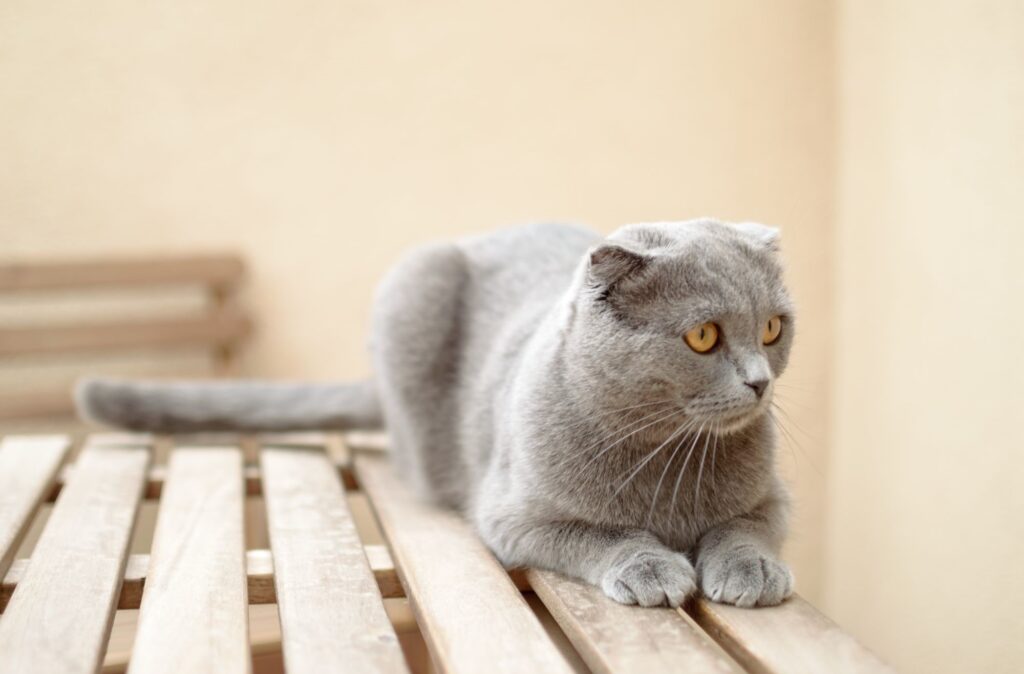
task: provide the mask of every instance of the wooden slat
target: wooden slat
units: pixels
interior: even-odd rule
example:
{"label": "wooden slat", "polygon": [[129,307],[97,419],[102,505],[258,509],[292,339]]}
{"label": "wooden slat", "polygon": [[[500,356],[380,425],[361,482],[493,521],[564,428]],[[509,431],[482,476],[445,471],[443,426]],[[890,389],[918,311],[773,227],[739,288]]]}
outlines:
{"label": "wooden slat", "polygon": [[[253,656],[253,667],[256,672],[281,672],[281,665],[260,668],[260,658],[265,656],[280,659],[281,649],[280,621],[276,606],[264,605],[251,605],[249,611],[250,645]],[[103,674],[123,674],[127,665],[136,632],[138,611],[119,611],[115,616],[110,638],[102,669]],[[407,646],[411,643],[417,650],[409,657],[425,659],[426,653],[421,653],[416,645],[420,642],[417,626],[407,602],[392,602],[385,606],[396,633],[411,635],[402,645]]]}
{"label": "wooden slat", "polygon": [[[250,649],[253,656],[253,668],[256,672],[281,673],[281,667],[261,668],[259,660],[263,655],[280,661],[281,644],[279,619],[275,605],[249,606]],[[101,670],[102,674],[125,674],[137,631],[138,619],[138,611],[119,611],[115,616],[109,642]]]}
{"label": "wooden slat", "polygon": [[0,621],[0,674],[53,674],[94,672],[100,665],[123,574],[131,532],[140,500],[149,453],[145,448],[109,448],[87,447],[78,459],[78,470],[60,498],[34,551],[24,577]]}
{"label": "wooden slat", "polygon": [[285,449],[269,447],[261,452],[268,529],[274,560],[275,584],[280,614],[285,665],[291,674],[315,674],[326,671],[387,672],[407,672],[398,639],[391,625],[346,502],[336,470],[322,449]]}
{"label": "wooden slat", "polygon": [[128,671],[135,673],[249,672],[250,662],[247,621],[246,577],[243,532],[243,488],[241,451],[230,448],[189,448],[173,450],[169,462],[169,473],[155,530],[148,577],[141,605],[139,628]]}
{"label": "wooden slat", "polygon": [[655,674],[659,672],[692,672],[725,674],[743,671],[720,651],[704,634],[672,608],[641,608],[621,605],[607,598],[599,588],[547,571],[528,570],[527,575],[531,585],[590,669],[596,673],[633,671]]}
{"label": "wooden slat", "polygon": [[115,258],[72,262],[63,261],[23,262],[0,264],[0,292],[39,290],[78,289],[92,287],[103,287],[184,284],[201,284],[215,286],[223,286],[235,283],[243,274],[244,266],[240,258],[234,255],[192,255],[185,256],[120,259]]}
{"label": "wooden slat", "polygon": [[0,578],[3,578],[14,559],[19,544],[30,525],[35,511],[49,490],[70,445],[68,438],[61,436],[11,436],[0,442]]}
{"label": "wooden slat", "polygon": [[[249,605],[277,604],[274,584],[274,567],[271,551],[264,549],[246,551],[247,592]],[[401,598],[405,595],[387,548],[382,545],[365,545],[364,550],[380,594],[385,598]],[[149,554],[134,554],[129,556],[125,569],[124,577],[117,606],[118,610],[139,609],[150,561]],[[29,565],[29,559],[23,558],[14,561],[0,584],[0,614],[4,611],[14,591],[23,578]],[[529,589],[520,576],[520,590]]]}
{"label": "wooden slat", "polygon": [[571,668],[552,642],[510,578],[466,523],[455,514],[430,507],[416,500],[392,473],[386,458],[379,456],[359,456],[355,464],[357,477],[369,497],[392,551],[398,571],[436,664],[443,672],[521,672],[526,674],[572,672]]}
{"label": "wooden slat", "polygon": [[814,674],[822,672],[833,674],[855,674],[893,671],[890,667],[799,596],[793,596],[778,607],[750,609],[718,604],[702,599],[688,605],[687,610],[697,623],[742,665],[755,674]]}
{"label": "wooden slat", "polygon": [[250,320],[237,310],[228,309],[197,316],[185,316],[174,318],[155,318],[142,321],[115,321],[91,324],[72,324],[5,328],[0,330],[0,356],[57,354],[61,353],[103,351],[112,349],[205,346],[232,343],[246,337],[251,331]]}

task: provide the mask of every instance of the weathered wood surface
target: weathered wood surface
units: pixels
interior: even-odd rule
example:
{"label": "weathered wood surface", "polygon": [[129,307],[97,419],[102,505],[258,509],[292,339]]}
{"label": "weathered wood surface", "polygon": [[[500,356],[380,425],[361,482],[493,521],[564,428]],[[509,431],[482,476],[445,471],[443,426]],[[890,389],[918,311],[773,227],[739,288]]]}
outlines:
{"label": "weathered wood surface", "polygon": [[[128,434],[93,435],[77,465],[59,470],[69,444],[63,437],[8,437],[0,446],[0,672],[94,672],[102,659],[114,608],[142,608],[130,667],[132,672],[248,671],[251,663],[247,616],[255,604],[280,604],[280,633],[274,611],[274,636],[258,648],[283,646],[289,672],[406,670],[395,633],[420,628],[440,672],[566,672],[581,664],[548,620],[548,635],[519,592],[531,587],[592,672],[657,671],[782,673],[787,672],[890,672],[889,667],[799,596],[773,608],[739,609],[698,599],[682,610],[626,608],[607,599],[599,589],[547,571],[504,571],[461,517],[421,504],[393,475],[385,455],[360,455],[352,467],[344,450],[318,434],[267,436],[261,438],[224,437],[236,445],[173,450],[169,467],[148,467],[151,447],[168,445],[167,439]],[[361,485],[392,548],[362,544],[353,523],[342,483]],[[152,555],[126,555],[138,503],[144,495],[162,500]],[[243,503],[246,494],[265,496],[272,550],[243,550]],[[56,498],[55,509],[30,559],[12,559],[39,503]],[[417,622],[391,602],[385,612],[381,597],[404,597],[407,591]],[[107,664],[126,661],[132,640],[111,639],[116,657]],[[239,442],[259,465],[244,467]]]}
{"label": "weathered wood surface", "polygon": [[85,448],[79,459],[76,473],[63,492],[35,548],[23,578],[0,620],[0,674],[64,674],[93,672],[100,666],[122,580],[130,537],[142,491],[149,453],[145,448]]}
{"label": "weathered wood surface", "polygon": [[[132,258],[116,258],[69,261],[0,262],[0,295],[16,294],[37,296],[48,291],[75,292],[108,288],[137,290],[163,286],[187,286],[208,294],[209,300],[205,311],[143,319],[128,316],[106,320],[55,319],[32,325],[0,327],[0,356],[59,357],[116,351],[189,349],[202,348],[212,350],[211,370],[217,376],[235,375],[238,350],[253,330],[252,319],[236,306],[234,292],[244,274],[244,264],[237,255],[215,254]],[[0,420],[53,418],[62,419],[73,415],[72,380],[66,380],[41,389],[0,394]]]}
{"label": "weathered wood surface", "polygon": [[316,449],[265,448],[260,455],[274,569],[274,578],[281,621],[283,649],[286,666],[291,674],[315,674],[322,671],[407,672],[399,642],[385,612],[381,596],[351,516],[337,471],[324,452]]}
{"label": "weathered wood surface", "polygon": [[11,436],[0,441],[0,579],[5,575],[13,561],[19,544],[30,525],[37,508],[47,494],[70,445],[68,438],[61,436]]}
{"label": "weathered wood surface", "polygon": [[244,273],[244,264],[238,256],[226,254],[122,259],[114,258],[79,261],[60,261],[21,263],[14,262],[0,264],[0,292],[9,292],[127,286],[189,284],[199,284],[221,287],[230,285],[238,281]]}
{"label": "weathered wood surface", "polygon": [[390,544],[395,563],[435,662],[441,671],[472,674],[481,672],[558,673],[572,671],[508,575],[465,522],[455,514],[426,506],[417,500],[394,475],[386,458],[378,456],[359,456],[355,463],[356,473],[364,491],[370,498],[384,533]]}
{"label": "weathered wood surface", "polygon": [[[167,474],[167,466],[155,465],[148,470],[144,498],[148,500],[158,500],[161,496]],[[262,474],[258,466],[245,466],[243,472],[245,483],[245,496],[250,497],[263,496]],[[358,485],[352,470],[349,464],[334,462],[334,467],[346,488],[350,490],[358,489]],[[63,485],[74,471],[74,466],[68,466],[58,473],[56,480],[46,496],[46,501],[55,501]]]}
{"label": "weathered wood surface", "polygon": [[695,621],[744,667],[757,674],[817,674],[825,671],[831,674],[858,674],[892,672],[891,668],[828,618],[800,597],[795,595],[779,606],[750,609],[714,603],[701,598],[687,606]]}
{"label": "weathered wood surface", "polygon": [[[247,587],[249,605],[277,604],[274,583],[274,564],[270,550],[258,549],[246,551]],[[401,598],[405,595],[387,548],[380,545],[365,545],[364,550],[380,594],[384,598]],[[128,557],[117,606],[118,610],[139,609],[151,558],[146,554],[135,554]],[[18,584],[22,581],[29,565],[29,558],[15,560],[0,584],[0,614],[4,611]],[[520,589],[529,589],[524,580],[520,580]]]}
{"label": "weathered wood surface", "polygon": [[250,320],[238,310],[227,308],[202,315],[82,324],[49,325],[37,327],[20,327],[0,328],[0,356],[39,355],[141,348],[199,346],[232,344],[248,336],[252,328]]}
{"label": "weathered wood surface", "polygon": [[671,608],[640,608],[621,605],[607,598],[599,588],[547,571],[530,570],[526,573],[530,584],[591,670],[596,673],[605,673],[633,671],[655,674],[659,672],[684,672],[727,674],[743,671],[719,650],[702,632]]}
{"label": "weathered wood surface", "polygon": [[139,628],[128,670],[134,674],[214,672],[247,673],[250,669],[247,612],[247,589],[243,526],[243,484],[241,451],[229,448],[185,448],[172,451],[152,548],[149,572],[141,604]]}

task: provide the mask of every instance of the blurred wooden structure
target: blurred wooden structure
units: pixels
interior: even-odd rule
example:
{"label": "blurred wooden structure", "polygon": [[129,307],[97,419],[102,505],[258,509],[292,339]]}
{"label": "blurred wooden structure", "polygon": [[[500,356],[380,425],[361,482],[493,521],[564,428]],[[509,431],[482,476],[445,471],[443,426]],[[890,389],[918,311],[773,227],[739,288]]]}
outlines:
{"label": "blurred wooden structure", "polygon": [[[774,608],[742,609],[697,599],[684,609],[627,607],[607,599],[598,588],[542,570],[505,571],[460,516],[419,503],[393,474],[385,456],[330,435],[304,434],[237,438],[157,438],[128,435],[97,435],[86,439],[74,465],[64,465],[71,445],[66,437],[10,436],[0,448],[0,674],[64,674],[128,669],[132,673],[202,671],[287,671],[291,674],[334,672],[568,673],[573,672],[755,672],[759,673],[882,672],[890,668],[798,596]],[[147,500],[160,502],[152,545],[146,554],[128,554],[137,509]],[[247,549],[244,534],[246,497],[263,497],[270,549]],[[54,503],[37,543],[21,560],[15,555],[41,504]],[[372,531],[353,516],[353,497],[360,494],[372,505]],[[262,627],[253,622],[251,610],[258,605],[277,606]],[[272,628],[284,658],[268,665],[264,658],[279,646],[262,635]]]}
{"label": "blurred wooden structure", "polygon": [[[207,305],[202,311],[179,315],[136,317],[129,315],[101,320],[58,321],[24,326],[0,326],[0,360],[26,356],[41,358],[62,357],[141,350],[156,353],[185,348],[209,348],[215,376],[234,374],[238,350],[252,330],[252,322],[236,303],[236,291],[244,274],[244,262],[236,255],[193,255],[82,261],[15,263],[0,263],[0,296],[16,296],[21,299],[57,294],[132,290],[138,292],[173,286],[189,286],[203,291],[208,297]],[[0,420],[70,416],[73,408],[68,385],[56,390],[25,390],[0,396]]]}

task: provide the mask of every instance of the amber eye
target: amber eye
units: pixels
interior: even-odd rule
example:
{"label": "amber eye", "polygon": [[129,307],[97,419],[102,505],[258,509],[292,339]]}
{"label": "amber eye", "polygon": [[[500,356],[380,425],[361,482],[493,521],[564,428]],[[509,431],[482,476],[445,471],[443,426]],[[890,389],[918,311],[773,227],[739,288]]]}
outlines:
{"label": "amber eye", "polygon": [[780,316],[774,316],[768,320],[763,329],[762,340],[765,345],[769,345],[775,342],[781,334],[782,324]]}
{"label": "amber eye", "polygon": [[690,348],[699,353],[705,353],[711,350],[718,342],[719,332],[718,327],[713,323],[709,322],[701,325],[685,334],[684,339]]}

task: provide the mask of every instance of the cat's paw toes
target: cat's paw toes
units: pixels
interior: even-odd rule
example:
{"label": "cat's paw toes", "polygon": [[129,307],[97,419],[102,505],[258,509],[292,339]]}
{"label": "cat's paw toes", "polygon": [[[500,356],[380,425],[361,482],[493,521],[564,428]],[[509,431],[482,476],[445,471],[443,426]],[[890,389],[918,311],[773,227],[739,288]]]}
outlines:
{"label": "cat's paw toes", "polygon": [[642,606],[652,606],[667,605],[678,608],[696,589],[696,574],[690,562],[684,555],[667,550],[636,552],[607,571],[602,580],[602,588],[609,597],[623,604],[638,604]]}
{"label": "cat's paw toes", "polygon": [[703,594],[713,601],[744,607],[777,605],[792,594],[794,579],[787,566],[773,557],[753,550],[743,549],[720,555],[703,565],[700,582]]}

